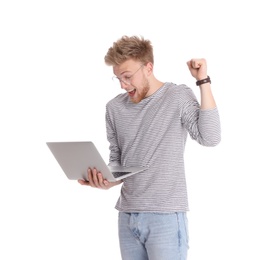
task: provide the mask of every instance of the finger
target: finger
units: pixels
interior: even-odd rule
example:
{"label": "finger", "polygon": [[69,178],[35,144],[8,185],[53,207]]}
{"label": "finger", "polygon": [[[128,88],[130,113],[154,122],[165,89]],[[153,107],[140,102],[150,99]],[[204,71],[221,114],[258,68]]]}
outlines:
{"label": "finger", "polygon": [[206,60],[204,59],[194,59],[194,64],[195,68],[206,67]]}
{"label": "finger", "polygon": [[191,72],[192,69],[198,69],[198,64],[197,66],[196,60],[192,59],[191,60],[187,62],[187,65]]}
{"label": "finger", "polygon": [[195,69],[197,69],[201,67],[201,61],[198,59],[192,59],[191,62],[191,67]]}
{"label": "finger", "polygon": [[109,185],[109,182],[106,180],[103,181],[103,182],[106,187],[110,186]]}
{"label": "finger", "polygon": [[97,177],[98,175],[98,180],[99,184],[102,189],[106,189],[109,184],[109,182],[103,178],[102,173],[100,172],[98,172]]}
{"label": "finger", "polygon": [[80,179],[79,178],[78,183],[80,183],[82,185],[90,186],[90,183],[87,181]]}
{"label": "finger", "polygon": [[96,187],[100,188],[99,187],[99,184],[97,174],[98,173],[95,167],[92,171],[92,179],[95,186]]}
{"label": "finger", "polygon": [[94,181],[93,180],[93,176],[92,171],[89,167],[88,172],[88,177],[89,183],[91,187],[96,187]]}
{"label": "finger", "polygon": [[192,68],[191,61],[188,61],[187,64],[189,70],[193,69]]}

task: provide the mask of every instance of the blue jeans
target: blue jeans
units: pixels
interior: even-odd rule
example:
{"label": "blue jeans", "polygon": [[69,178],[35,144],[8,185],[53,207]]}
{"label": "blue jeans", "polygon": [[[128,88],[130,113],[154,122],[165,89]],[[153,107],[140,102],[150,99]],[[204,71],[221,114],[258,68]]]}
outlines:
{"label": "blue jeans", "polygon": [[119,232],[119,238],[121,254],[123,260],[187,260],[188,242],[188,237],[187,218],[186,213],[182,212],[174,213],[129,213],[119,212],[119,218],[118,222]]}

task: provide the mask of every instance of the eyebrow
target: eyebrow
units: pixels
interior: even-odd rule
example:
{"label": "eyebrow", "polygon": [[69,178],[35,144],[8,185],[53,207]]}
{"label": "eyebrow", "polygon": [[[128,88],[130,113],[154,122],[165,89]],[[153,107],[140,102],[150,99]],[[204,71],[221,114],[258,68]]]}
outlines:
{"label": "eyebrow", "polygon": [[123,75],[125,73],[131,73],[133,71],[131,71],[125,70],[127,71],[124,71],[119,75]]}
{"label": "eyebrow", "polygon": [[[126,73],[131,73],[133,71],[124,70],[126,71],[124,71],[121,73],[120,73],[119,77],[120,76]],[[117,77],[118,77],[115,73],[113,74]]]}

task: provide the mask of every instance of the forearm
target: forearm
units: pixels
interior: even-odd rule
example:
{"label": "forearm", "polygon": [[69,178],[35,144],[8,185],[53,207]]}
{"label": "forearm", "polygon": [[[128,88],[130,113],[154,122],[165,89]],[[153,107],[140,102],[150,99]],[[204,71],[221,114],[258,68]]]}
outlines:
{"label": "forearm", "polygon": [[210,83],[206,83],[199,86],[200,90],[201,99],[200,102],[200,108],[204,110],[212,109],[216,107],[215,99],[214,99],[211,88],[211,84]]}
{"label": "forearm", "polygon": [[201,94],[201,99],[200,103],[201,105],[201,109],[205,110],[212,109],[216,107],[216,105],[211,89],[210,79],[207,75],[207,67],[206,60],[204,59],[191,59],[191,60],[187,62],[190,71],[192,76],[197,80],[196,84],[199,86]]}

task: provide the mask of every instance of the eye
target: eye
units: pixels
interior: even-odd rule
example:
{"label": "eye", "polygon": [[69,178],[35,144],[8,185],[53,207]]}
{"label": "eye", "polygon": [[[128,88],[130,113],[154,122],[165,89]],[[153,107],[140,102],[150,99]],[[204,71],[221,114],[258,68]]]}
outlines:
{"label": "eye", "polygon": [[123,80],[127,81],[130,80],[131,76],[129,76],[125,75],[124,77],[123,75]]}

